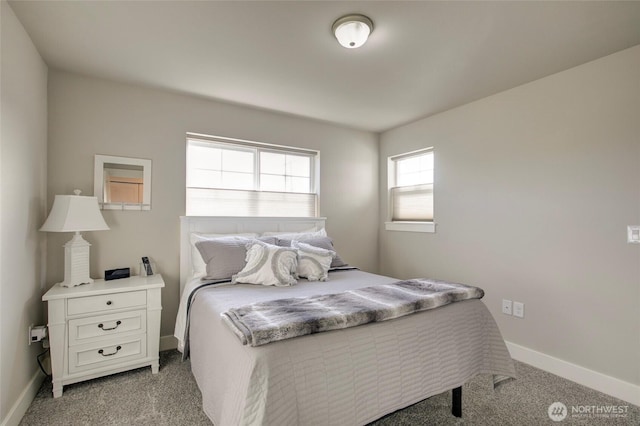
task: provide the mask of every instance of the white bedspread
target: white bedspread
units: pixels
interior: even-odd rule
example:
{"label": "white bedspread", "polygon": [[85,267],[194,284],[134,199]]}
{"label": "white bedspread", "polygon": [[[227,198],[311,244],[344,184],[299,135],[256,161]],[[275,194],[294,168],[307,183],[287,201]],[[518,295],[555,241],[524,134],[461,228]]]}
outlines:
{"label": "white bedspread", "polygon": [[324,283],[301,280],[296,287],[267,287],[252,285],[229,285],[199,290],[192,302],[190,324],[190,341],[192,370],[203,396],[203,409],[216,426],[257,425],[362,425],[433,395],[458,387],[479,373],[515,377],[514,365],[493,318],[481,300],[471,300],[457,303],[390,321],[305,336],[257,347],[243,346],[232,332],[223,324],[220,314],[231,308],[266,300],[330,293],[396,281],[395,279],[357,271],[339,271],[330,273],[330,280]]}

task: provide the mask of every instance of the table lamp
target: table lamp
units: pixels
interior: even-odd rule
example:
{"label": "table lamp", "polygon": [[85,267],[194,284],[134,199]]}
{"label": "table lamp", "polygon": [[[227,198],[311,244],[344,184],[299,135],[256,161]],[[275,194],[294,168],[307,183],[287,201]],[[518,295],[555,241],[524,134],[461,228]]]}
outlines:
{"label": "table lamp", "polygon": [[53,232],[75,232],[73,238],[65,244],[65,257],[64,280],[60,285],[66,287],[72,287],[93,282],[89,275],[90,244],[82,238],[81,231],[110,230],[99,210],[96,196],[80,196],[81,190],[74,190],[75,195],[56,195],[51,211],[40,231]]}

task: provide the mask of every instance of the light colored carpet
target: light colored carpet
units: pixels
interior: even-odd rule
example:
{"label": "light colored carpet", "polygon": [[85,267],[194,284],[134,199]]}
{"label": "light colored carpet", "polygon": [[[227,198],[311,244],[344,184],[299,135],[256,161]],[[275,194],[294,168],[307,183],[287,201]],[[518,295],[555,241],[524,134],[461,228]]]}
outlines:
{"label": "light colored carpet", "polygon": [[[489,376],[477,376],[463,387],[463,417],[459,419],[451,415],[451,392],[435,396],[376,421],[370,426],[467,425],[516,425],[520,426],[552,424],[616,425],[640,425],[640,408],[516,361],[518,379],[504,384],[493,390]],[[172,425],[212,425],[201,409],[201,395],[190,370],[190,362],[182,362],[178,351],[166,351],[160,353],[160,372],[153,376],[149,367],[66,386],[61,398],[53,399],[50,379],[45,381],[20,424],[25,425]],[[571,416],[572,407],[622,407],[625,417]],[[548,406],[555,402],[563,402],[570,413],[562,422],[552,422],[548,415]]]}

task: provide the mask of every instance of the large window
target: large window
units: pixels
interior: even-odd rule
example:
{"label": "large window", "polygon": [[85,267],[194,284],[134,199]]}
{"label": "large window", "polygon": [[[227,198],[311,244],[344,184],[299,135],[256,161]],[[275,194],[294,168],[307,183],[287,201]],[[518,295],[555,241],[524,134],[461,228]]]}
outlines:
{"label": "large window", "polygon": [[432,149],[426,149],[390,157],[388,161],[389,185],[389,217],[390,221],[386,223],[386,230],[399,230],[433,232],[434,228],[434,205],[433,198],[434,176],[434,154]]}
{"label": "large window", "polygon": [[186,192],[186,214],[194,216],[243,216],[316,217],[318,213],[317,176],[319,156],[317,151],[307,150],[224,138],[187,135]]}

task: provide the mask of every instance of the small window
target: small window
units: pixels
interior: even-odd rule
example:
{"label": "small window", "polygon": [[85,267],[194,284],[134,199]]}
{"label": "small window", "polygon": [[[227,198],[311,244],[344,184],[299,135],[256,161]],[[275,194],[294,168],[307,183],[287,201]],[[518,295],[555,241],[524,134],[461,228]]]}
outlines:
{"label": "small window", "polygon": [[430,148],[396,156],[389,157],[388,163],[389,183],[389,217],[390,221],[386,223],[386,230],[429,232],[434,232],[434,203],[433,199],[434,177],[434,151]]}
{"label": "small window", "polygon": [[186,191],[186,214],[193,216],[263,216],[286,217],[318,217],[318,197],[316,172],[318,169],[318,152],[314,151],[225,138],[196,136],[189,134],[187,138]]}

